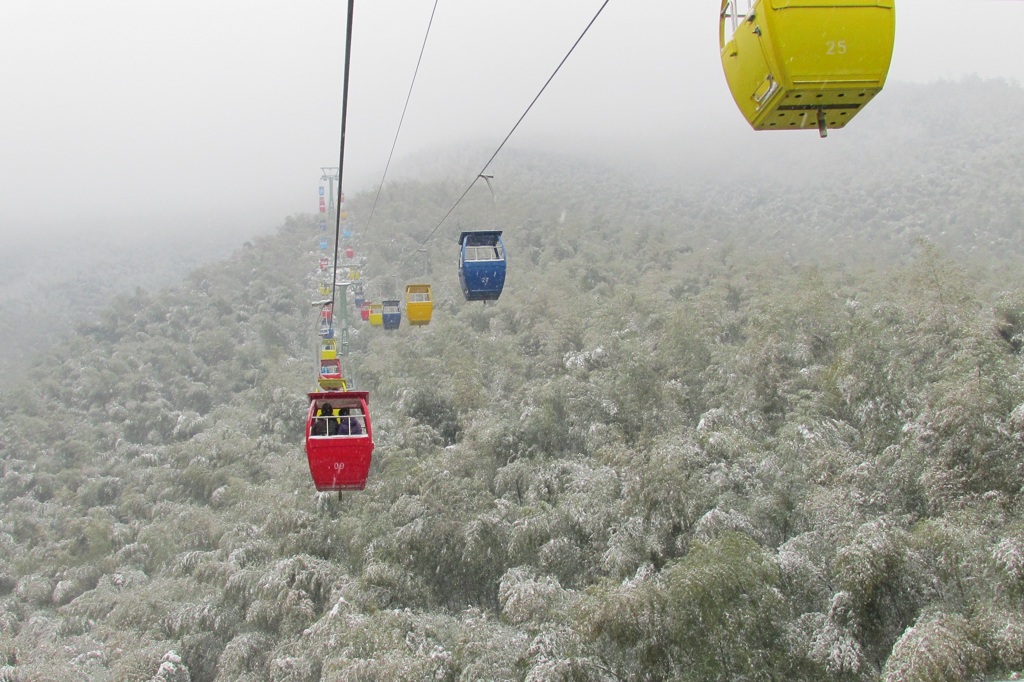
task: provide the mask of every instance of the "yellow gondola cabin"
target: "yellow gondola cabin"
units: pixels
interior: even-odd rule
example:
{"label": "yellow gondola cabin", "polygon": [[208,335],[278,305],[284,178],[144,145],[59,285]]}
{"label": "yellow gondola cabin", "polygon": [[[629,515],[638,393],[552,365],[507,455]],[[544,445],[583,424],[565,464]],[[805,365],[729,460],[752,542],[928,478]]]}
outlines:
{"label": "yellow gondola cabin", "polygon": [[754,0],[723,0],[720,21],[720,43],[723,68],[732,94],[743,115],[755,130],[816,129],[824,138],[829,128],[841,128],[882,89],[890,66],[895,34],[895,0]]}
{"label": "yellow gondola cabin", "polygon": [[427,284],[411,284],[406,286],[406,315],[410,325],[428,325],[431,320],[433,307],[431,286]]}
{"label": "yellow gondola cabin", "polygon": [[379,327],[383,326],[383,303],[369,303],[369,313],[368,317],[370,325],[374,327]]}
{"label": "yellow gondola cabin", "polygon": [[332,360],[338,358],[337,349],[337,341],[333,338],[322,338],[320,342],[320,360]]}

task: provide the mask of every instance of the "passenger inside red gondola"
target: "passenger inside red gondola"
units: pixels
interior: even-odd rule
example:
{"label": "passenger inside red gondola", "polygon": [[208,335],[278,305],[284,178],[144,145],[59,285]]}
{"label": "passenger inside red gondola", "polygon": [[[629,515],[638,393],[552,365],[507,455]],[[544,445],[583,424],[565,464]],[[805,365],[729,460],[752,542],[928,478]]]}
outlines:
{"label": "passenger inside red gondola", "polygon": [[341,408],[339,416],[341,423],[339,429],[339,435],[363,435],[362,414],[352,415],[349,408]]}
{"label": "passenger inside red gondola", "polygon": [[365,432],[365,426],[364,417],[359,407],[351,408],[342,408],[336,411],[330,402],[325,402],[320,405],[311,425],[310,435],[317,437],[348,436],[362,436]]}
{"label": "passenger inside red gondola", "polygon": [[323,437],[326,436],[337,435],[340,428],[339,418],[334,415],[334,408],[330,403],[326,402],[320,405],[318,412],[311,427],[310,435]]}
{"label": "passenger inside red gondola", "polygon": [[367,403],[370,394],[360,391],[327,391],[309,393],[310,402],[305,429],[305,447],[311,475],[317,491],[364,490],[371,463],[373,447],[371,416]]}

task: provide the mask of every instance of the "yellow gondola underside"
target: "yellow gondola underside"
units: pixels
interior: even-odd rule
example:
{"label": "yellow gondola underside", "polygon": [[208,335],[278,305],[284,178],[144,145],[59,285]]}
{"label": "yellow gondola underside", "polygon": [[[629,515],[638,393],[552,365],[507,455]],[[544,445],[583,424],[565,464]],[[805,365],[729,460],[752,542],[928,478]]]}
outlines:
{"label": "yellow gondola underside", "polygon": [[318,384],[323,391],[335,391],[339,390],[343,391],[347,391],[347,380],[343,378],[331,379],[327,379],[322,377],[318,379]]}
{"label": "yellow gondola underside", "polygon": [[720,33],[723,68],[733,96],[745,118],[756,130],[811,129],[841,128],[883,88],[891,60],[895,33],[894,0],[757,0],[748,14],[738,19],[738,26],[731,36],[730,0],[723,0]]}

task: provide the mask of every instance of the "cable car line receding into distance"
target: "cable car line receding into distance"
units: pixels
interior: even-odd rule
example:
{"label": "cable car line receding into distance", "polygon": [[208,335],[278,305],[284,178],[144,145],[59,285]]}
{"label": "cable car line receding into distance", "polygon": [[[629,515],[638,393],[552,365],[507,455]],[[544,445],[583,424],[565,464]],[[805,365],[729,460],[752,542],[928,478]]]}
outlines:
{"label": "cable car line receding into distance", "polygon": [[[323,358],[332,351],[331,345],[322,340],[319,382],[320,389],[308,394],[309,408],[305,425],[305,448],[310,471],[317,491],[338,491],[363,489],[371,466],[374,446],[369,408],[369,393],[364,391],[349,391],[342,375],[335,344],[333,349],[334,357]],[[320,319],[329,310],[328,333],[333,333],[333,311],[336,300],[338,259],[340,244],[343,186],[348,94],[349,90],[354,0],[349,0],[346,33],[337,193],[339,204],[335,217],[335,244],[330,301],[324,303]],[[348,306],[346,292],[344,305]]]}
{"label": "cable car line receding into distance", "polygon": [[[343,196],[343,187],[347,113],[350,73],[353,17],[354,13],[354,0],[349,0],[346,27],[346,42],[343,72],[343,84],[340,141],[338,172],[338,185],[337,189],[339,197]],[[332,276],[331,302],[333,307],[336,298],[338,253],[340,238],[341,207],[335,212],[335,234],[334,257]]]}
{"label": "cable car line receding into distance", "polygon": [[[740,22],[739,0],[722,0],[720,19],[720,52],[726,77],[739,110],[756,130],[816,127],[823,138],[829,127],[842,127],[883,87],[891,60],[894,37],[895,0],[745,0],[748,9]],[[309,393],[310,409],[306,427],[306,449],[317,490],[363,489],[373,448],[367,393]],[[499,230],[462,234],[459,275],[466,300],[496,300],[504,283],[505,255]],[[605,0],[498,147],[444,216],[418,245],[421,249],[430,241],[482,176],[493,193],[486,171],[610,2]],[[338,177],[338,194],[342,196],[354,0],[348,2]],[[399,137],[437,8],[435,1],[399,125],[367,223],[372,219]],[[398,299],[368,305],[370,325],[397,329],[401,316]],[[335,215],[335,245],[331,297],[324,310],[332,309],[336,299],[341,210]],[[350,438],[361,423],[358,439],[347,444],[325,429],[333,423],[349,425],[344,437]],[[336,413],[324,397],[349,399],[344,409]],[[350,417],[351,407],[360,411],[366,419]],[[342,472],[351,463],[356,471]],[[411,255],[398,264],[403,267]]]}

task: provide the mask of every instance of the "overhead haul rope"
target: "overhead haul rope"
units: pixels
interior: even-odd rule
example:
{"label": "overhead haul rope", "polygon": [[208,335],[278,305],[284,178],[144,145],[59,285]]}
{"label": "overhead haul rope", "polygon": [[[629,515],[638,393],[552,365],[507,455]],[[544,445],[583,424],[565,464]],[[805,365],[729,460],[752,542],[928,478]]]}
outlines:
{"label": "overhead haul rope", "polygon": [[[355,0],[349,0],[346,31],[346,45],[344,63],[342,106],[338,179],[338,197],[332,199],[340,198],[343,194],[343,177],[345,150],[347,111],[351,55],[353,16]],[[336,210],[334,261],[332,274],[331,301],[332,314],[331,319],[331,328],[333,332],[333,310],[336,299],[338,259],[340,239],[340,222],[341,208],[339,200]]]}
{"label": "overhead haul rope", "polygon": [[377,192],[364,228],[364,232],[368,231],[390,166],[397,143],[408,107],[421,63],[438,3],[438,0],[435,0],[412,79],[396,133],[382,177]]}
{"label": "overhead haul rope", "polygon": [[[478,179],[484,176],[488,168],[514,133],[568,59],[611,0],[605,0],[593,17],[565,55],[515,124],[479,172],[474,177],[465,190],[427,236],[419,243],[419,247],[425,246],[468,194]],[[410,255],[400,263],[399,267],[405,264],[412,256]]]}

